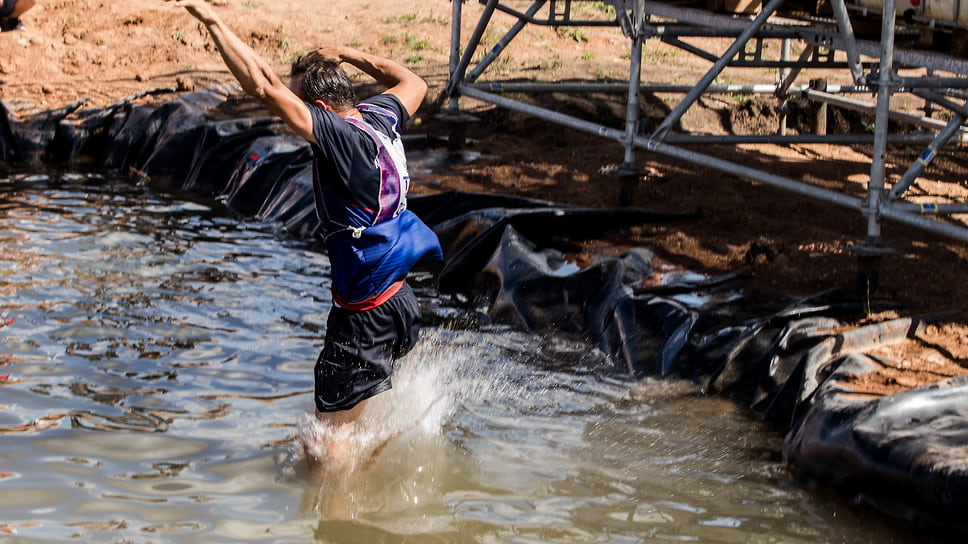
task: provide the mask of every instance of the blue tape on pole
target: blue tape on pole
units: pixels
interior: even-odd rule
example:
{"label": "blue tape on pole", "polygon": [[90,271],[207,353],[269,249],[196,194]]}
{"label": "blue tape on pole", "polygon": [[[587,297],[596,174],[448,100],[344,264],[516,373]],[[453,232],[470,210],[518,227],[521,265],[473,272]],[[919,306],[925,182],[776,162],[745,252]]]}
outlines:
{"label": "blue tape on pole", "polygon": [[926,166],[932,161],[936,154],[935,149],[929,145],[924,151],[918,159],[919,162]]}

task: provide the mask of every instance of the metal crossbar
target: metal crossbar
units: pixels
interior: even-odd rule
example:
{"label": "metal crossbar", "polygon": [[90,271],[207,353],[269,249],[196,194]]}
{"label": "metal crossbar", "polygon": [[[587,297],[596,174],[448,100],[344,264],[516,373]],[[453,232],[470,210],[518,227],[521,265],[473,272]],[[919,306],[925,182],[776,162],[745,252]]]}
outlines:
{"label": "metal crossbar", "polygon": [[[443,94],[449,99],[448,114],[459,116],[459,97],[465,96],[614,140],[626,151],[621,171],[637,172],[634,151],[640,149],[691,162],[855,210],[867,217],[866,247],[882,249],[881,222],[884,218],[968,243],[968,228],[942,219],[946,215],[968,213],[968,204],[941,202],[920,205],[903,201],[906,192],[944,144],[968,142],[965,120],[968,116],[968,92],[968,60],[951,55],[895,47],[896,18],[883,16],[879,42],[860,40],[854,34],[848,11],[858,9],[842,0],[830,0],[834,20],[777,18],[775,14],[785,0],[768,0],[754,17],[735,17],[661,1],[631,0],[606,0],[616,15],[608,19],[575,18],[574,4],[583,0],[534,0],[524,11],[513,0],[479,0],[484,7],[468,42],[461,44],[462,0],[453,0],[450,78]],[[630,75],[628,83],[478,83],[480,77],[528,24],[547,26],[617,26],[630,41]],[[874,134],[792,135],[727,135],[719,136],[673,133],[683,115],[706,93],[772,93],[782,100],[797,97],[875,113]],[[860,199],[678,147],[680,145],[709,142],[726,144],[751,143],[872,143],[874,149],[866,198]],[[511,91],[529,93],[552,92],[611,92],[627,94],[625,127],[606,127],[502,95]],[[642,45],[652,37],[709,61],[712,67],[696,82],[688,86],[641,82]],[[647,138],[640,133],[638,96],[642,92],[679,92],[685,96]],[[885,168],[888,144],[927,144],[927,148],[889,193],[885,190]],[[713,84],[727,67],[774,68],[779,75],[773,84],[729,86]],[[919,97],[927,106],[942,108],[952,113],[948,123],[890,109],[891,96],[903,92]],[[846,69],[854,85],[830,85],[820,89],[794,82],[804,68]],[[470,63],[496,11],[516,18],[514,25],[472,68]],[[717,54],[690,44],[682,38],[699,36],[733,40],[725,52]],[[889,134],[888,119],[902,120],[927,131],[907,134]],[[781,59],[764,54],[764,41],[780,40]],[[875,105],[846,98],[847,93],[876,93]],[[925,77],[899,77],[898,68],[925,68]],[[804,51],[796,60],[789,57],[791,41],[804,45]],[[884,0],[883,13],[895,13],[896,0]],[[843,54],[847,60],[835,60],[835,51]]]}

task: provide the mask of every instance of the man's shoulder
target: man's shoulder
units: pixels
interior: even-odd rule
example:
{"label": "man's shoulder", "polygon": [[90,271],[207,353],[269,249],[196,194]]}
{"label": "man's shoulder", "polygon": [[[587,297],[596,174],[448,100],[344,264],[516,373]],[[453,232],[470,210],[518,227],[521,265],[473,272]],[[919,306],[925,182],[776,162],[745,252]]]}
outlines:
{"label": "man's shoulder", "polygon": [[356,131],[349,126],[345,119],[333,112],[310,103],[307,103],[313,122],[313,130],[318,142],[338,140],[351,140],[355,137]]}
{"label": "man's shoulder", "polygon": [[365,99],[360,102],[362,104],[369,104],[389,109],[395,112],[402,111],[406,111],[400,99],[391,93],[384,93],[372,96]]}
{"label": "man's shoulder", "polygon": [[[384,93],[367,98],[360,102],[357,107],[370,105],[374,106],[392,115],[398,125],[402,126],[410,119],[406,109],[398,97],[389,93]],[[372,112],[384,115],[386,114],[380,111]]]}

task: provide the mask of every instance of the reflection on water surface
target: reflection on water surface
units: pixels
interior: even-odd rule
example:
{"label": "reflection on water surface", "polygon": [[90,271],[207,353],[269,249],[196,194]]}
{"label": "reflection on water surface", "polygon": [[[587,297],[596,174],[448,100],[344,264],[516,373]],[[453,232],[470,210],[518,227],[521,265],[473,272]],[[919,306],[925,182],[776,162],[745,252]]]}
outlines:
{"label": "reflection on water surface", "polygon": [[[323,542],[417,541],[610,542],[694,541],[711,542],[881,542],[905,538],[878,519],[792,485],[779,456],[781,436],[724,400],[702,397],[687,383],[632,383],[600,373],[601,355],[572,340],[534,336],[496,326],[473,331],[443,326],[426,328],[423,343],[408,357],[392,391],[377,398],[365,416],[354,445],[360,455],[352,470],[311,470],[301,451],[300,436],[311,437],[311,373],[330,306],[327,259],[310,244],[289,239],[270,225],[246,221],[189,198],[97,175],[66,174],[0,179],[0,532],[26,541]],[[428,297],[423,299],[442,322],[461,313]]]}

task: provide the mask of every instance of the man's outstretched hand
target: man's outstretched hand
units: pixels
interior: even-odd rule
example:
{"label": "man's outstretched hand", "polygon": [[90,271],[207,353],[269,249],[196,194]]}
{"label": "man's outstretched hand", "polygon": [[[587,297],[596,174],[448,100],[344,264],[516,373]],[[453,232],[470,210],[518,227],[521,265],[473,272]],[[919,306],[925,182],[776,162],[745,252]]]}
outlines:
{"label": "man's outstretched hand", "polygon": [[191,15],[195,17],[204,24],[209,25],[216,22],[217,16],[214,10],[206,0],[163,0],[166,2],[172,2],[177,7],[183,7],[187,9]]}

